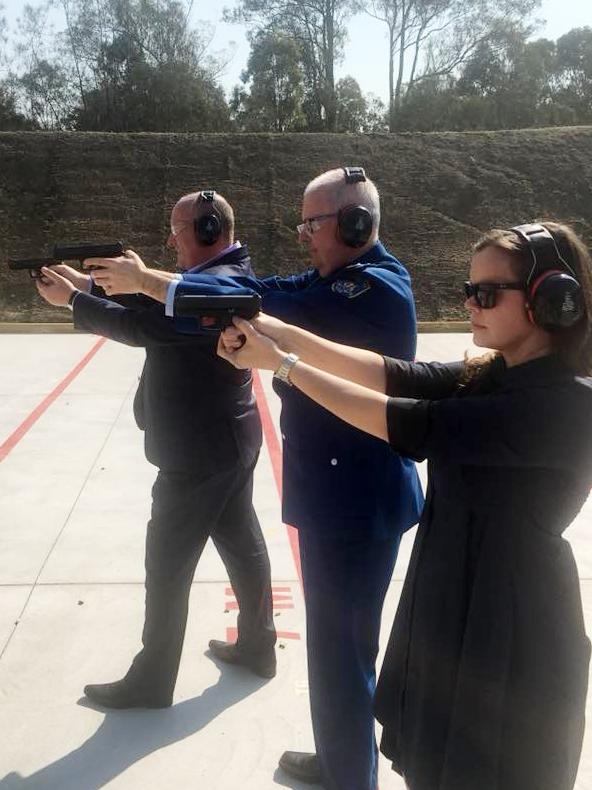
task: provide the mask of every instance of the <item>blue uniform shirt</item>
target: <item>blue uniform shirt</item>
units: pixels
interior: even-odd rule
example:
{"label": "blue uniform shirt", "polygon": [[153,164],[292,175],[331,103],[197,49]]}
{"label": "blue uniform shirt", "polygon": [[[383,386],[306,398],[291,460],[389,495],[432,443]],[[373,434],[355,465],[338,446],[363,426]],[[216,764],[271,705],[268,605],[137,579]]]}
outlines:
{"label": "blue uniform shirt", "polygon": [[[404,531],[417,522],[424,501],[414,463],[393,453],[386,443],[346,424],[293,387],[274,381],[274,387],[282,400],[281,425],[283,444],[283,517],[285,522],[301,529],[381,538]],[[408,361],[414,359],[416,344],[416,319],[409,274],[401,263],[378,242],[358,259],[325,278],[312,271],[288,277],[275,276],[260,280],[250,277],[213,277],[206,274],[186,274],[174,286],[177,294],[204,293],[219,294],[258,293],[262,296],[264,312],[332,340]],[[195,331],[194,319],[176,319],[178,331]]]}

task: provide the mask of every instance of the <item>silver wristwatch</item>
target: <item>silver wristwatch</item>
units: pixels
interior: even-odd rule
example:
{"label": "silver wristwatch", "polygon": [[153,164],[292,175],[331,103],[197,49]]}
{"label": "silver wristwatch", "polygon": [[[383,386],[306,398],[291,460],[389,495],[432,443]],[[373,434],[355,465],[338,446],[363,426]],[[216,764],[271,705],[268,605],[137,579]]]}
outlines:
{"label": "silver wristwatch", "polygon": [[289,376],[291,371],[295,364],[299,361],[299,357],[293,353],[288,353],[283,359],[279,367],[274,373],[274,377],[281,381],[289,386],[292,386]]}

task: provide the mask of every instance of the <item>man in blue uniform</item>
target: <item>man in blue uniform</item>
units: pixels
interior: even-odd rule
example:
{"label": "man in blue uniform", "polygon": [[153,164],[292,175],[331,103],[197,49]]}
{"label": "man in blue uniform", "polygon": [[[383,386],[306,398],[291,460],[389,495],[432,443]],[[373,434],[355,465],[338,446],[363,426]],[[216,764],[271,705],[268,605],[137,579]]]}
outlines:
{"label": "man in blue uniform", "polygon": [[[307,644],[311,710],[316,753],[285,752],[279,763],[286,771],[304,781],[321,782],[327,790],[375,790],[377,782],[377,752],[372,711],[381,610],[395,562],[401,533],[417,522],[423,500],[414,464],[392,453],[385,444],[347,425],[277,378],[274,386],[282,401],[281,427],[283,442],[283,519],[298,528],[307,618]],[[265,312],[335,341],[410,360],[414,358],[416,341],[415,313],[409,277],[404,267],[378,241],[380,214],[378,191],[360,168],[341,168],[324,173],[309,184],[304,193],[299,239],[307,246],[314,269],[304,274],[258,280],[252,277],[213,277],[190,273],[177,280],[124,259],[95,261],[107,267],[97,275],[116,292],[143,291],[167,303],[167,314],[174,315],[175,300],[187,293],[233,294],[259,292]],[[214,642],[211,648],[221,656],[232,656],[233,646]],[[180,330],[187,331],[187,318],[177,322]]]}
{"label": "man in blue uniform", "polygon": [[[225,565],[239,605],[237,661],[264,678],[272,678],[276,671],[275,644],[269,559],[259,523],[252,504],[253,472],[261,444],[261,424],[252,392],[250,371],[235,372],[216,355],[216,338],[211,335],[188,338],[176,332],[159,302],[139,296],[127,296],[118,301],[103,298],[106,292],[84,274],[62,265],[56,272],[45,270],[46,282],[39,285],[40,294],[54,305],[71,304],[75,326],[129,345],[146,347],[146,360],[134,402],[134,413],[139,427],[144,430],[146,458],[159,469],[152,493],[152,511],[146,538],[146,607],[141,649],[124,678],[115,682],[87,685],[84,690],[88,699],[107,708],[164,707],[171,705],[184,638],[190,589],[196,565],[210,536]],[[173,208],[168,245],[175,250],[178,268],[230,276],[253,276],[247,248],[234,241],[234,210],[220,195],[210,190],[184,195]]]}

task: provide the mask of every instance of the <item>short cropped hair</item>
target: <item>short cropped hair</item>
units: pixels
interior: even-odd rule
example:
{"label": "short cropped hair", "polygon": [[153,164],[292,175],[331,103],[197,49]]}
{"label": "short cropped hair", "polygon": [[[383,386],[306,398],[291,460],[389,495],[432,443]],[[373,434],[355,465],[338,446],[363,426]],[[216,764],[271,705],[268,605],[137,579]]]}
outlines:
{"label": "short cropped hair", "polygon": [[213,209],[215,214],[219,215],[221,226],[221,237],[231,243],[233,242],[234,238],[235,223],[234,212],[228,201],[219,192],[214,192],[214,200],[211,202],[203,199],[203,190],[186,196],[193,199],[194,204],[193,213],[194,218],[198,219],[205,214],[210,213]]}
{"label": "short cropped hair", "polygon": [[373,239],[377,238],[380,221],[380,202],[378,190],[372,180],[368,178],[364,181],[351,184],[346,182],[343,168],[337,168],[321,174],[311,181],[307,186],[304,194],[322,189],[328,196],[334,209],[338,210],[352,204],[364,206],[371,214],[374,220]]}

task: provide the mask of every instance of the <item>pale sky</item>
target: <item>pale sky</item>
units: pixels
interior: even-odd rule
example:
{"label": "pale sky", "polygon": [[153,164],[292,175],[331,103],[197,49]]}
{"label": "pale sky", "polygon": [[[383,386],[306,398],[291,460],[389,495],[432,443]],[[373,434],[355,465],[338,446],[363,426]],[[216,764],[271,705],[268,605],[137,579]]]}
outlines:
{"label": "pale sky", "polygon": [[[350,23],[349,39],[346,44],[344,61],[335,69],[337,78],[350,74],[357,79],[364,93],[373,92],[385,101],[388,94],[388,71],[386,26],[365,14],[360,14]],[[223,7],[232,5],[233,0],[209,0],[203,3],[198,0],[194,5],[192,16],[195,26],[200,18],[215,24],[215,34],[211,47],[213,52],[234,46],[234,56],[220,79],[228,93],[239,80],[241,71],[245,68],[249,50],[243,26],[226,24],[221,19]],[[546,37],[554,40],[574,27],[592,26],[592,0],[543,0],[540,10],[535,16],[542,21],[535,37]],[[0,0],[7,20],[12,25],[24,6],[23,0]]]}

